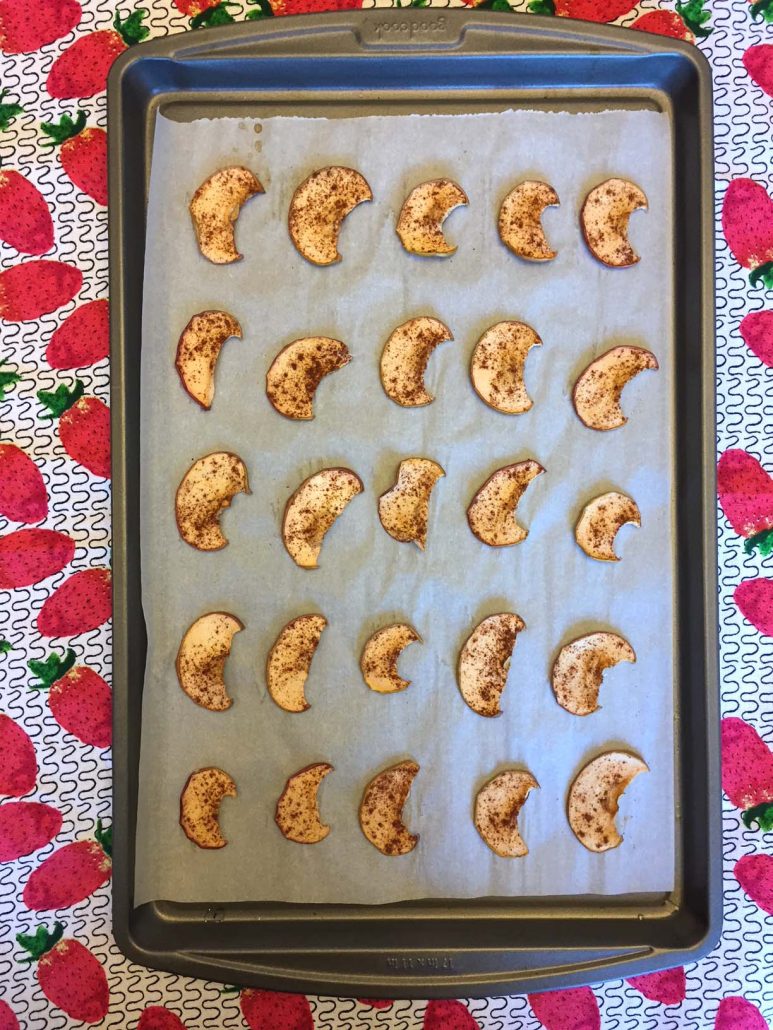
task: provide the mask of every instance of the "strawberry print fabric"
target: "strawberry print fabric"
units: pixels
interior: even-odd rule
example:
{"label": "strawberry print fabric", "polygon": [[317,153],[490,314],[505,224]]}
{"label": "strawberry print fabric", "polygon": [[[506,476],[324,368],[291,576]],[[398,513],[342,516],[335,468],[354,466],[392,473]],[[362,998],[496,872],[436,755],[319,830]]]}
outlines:
{"label": "strawberry print fabric", "polygon": [[145,38],[234,21],[361,6],[360,0],[146,0],[123,7],[110,0],[0,0],[0,913],[0,1030],[90,1025],[131,1030],[357,1030],[370,1027],[436,1030],[583,1030],[629,1028],[761,1030],[773,1024],[773,985],[769,972],[773,933],[773,547],[773,409],[773,0],[486,0],[483,6],[620,24],[686,39],[701,47],[713,66],[715,89],[717,285],[718,499],[723,764],[725,929],[721,944],[699,965],[567,991],[482,1000],[418,1002],[320,998],[234,988],[137,968],[125,961],[111,938],[110,626],[109,409],[105,76],[116,55]]}

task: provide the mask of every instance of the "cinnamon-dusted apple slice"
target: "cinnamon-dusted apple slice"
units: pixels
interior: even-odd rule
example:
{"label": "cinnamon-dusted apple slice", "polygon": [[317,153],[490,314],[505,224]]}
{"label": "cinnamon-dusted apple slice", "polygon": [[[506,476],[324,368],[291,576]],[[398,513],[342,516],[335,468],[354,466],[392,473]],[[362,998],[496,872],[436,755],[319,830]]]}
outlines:
{"label": "cinnamon-dusted apple slice", "polygon": [[175,363],[182,385],[191,398],[206,410],[210,409],[214,396],[215,385],[214,381],[216,364],[223,344],[231,337],[242,339],[242,331],[239,322],[226,311],[208,310],[194,315],[187,324],[179,339]]}
{"label": "cinnamon-dusted apple slice", "polygon": [[236,248],[234,236],[235,224],[244,202],[254,195],[264,192],[263,186],[249,169],[238,166],[231,166],[219,170],[204,181],[195,192],[189,207],[194,229],[200,250],[203,256],[214,264],[228,264],[239,260],[243,257]]}
{"label": "cinnamon-dusted apple slice", "polygon": [[608,431],[625,425],[628,420],[620,406],[622,390],[629,381],[644,370],[657,370],[659,366],[655,355],[645,348],[633,346],[619,346],[611,349],[590,363],[577,380],[573,392],[573,402],[577,415],[587,427],[601,431]]}
{"label": "cinnamon-dusted apple slice", "polygon": [[434,395],[425,389],[424,376],[430,355],[439,344],[453,340],[453,336],[447,326],[437,319],[427,316],[420,316],[403,323],[392,332],[383,349],[380,365],[381,380],[384,390],[391,399],[403,407],[415,407],[427,405],[434,400]]}
{"label": "cinnamon-dusted apple slice", "polygon": [[629,217],[636,209],[646,209],[648,205],[647,198],[641,189],[632,182],[618,178],[610,178],[592,189],[587,196],[582,208],[580,218],[583,235],[590,251],[600,262],[611,267],[626,267],[636,264],[640,259],[628,240]]}
{"label": "cinnamon-dusted apple slice", "polygon": [[540,786],[528,770],[509,769],[495,776],[482,787],[476,798],[474,819],[476,828],[489,848],[501,857],[522,857],[528,854],[528,848],[519,831],[518,816],[530,790]]}
{"label": "cinnamon-dusted apple slice", "polygon": [[499,212],[498,229],[501,240],[517,256],[533,261],[549,261],[556,257],[557,252],[551,248],[545,235],[541,220],[544,208],[560,205],[559,197],[551,185],[541,181],[527,180],[516,185],[504,199]]}
{"label": "cinnamon-dusted apple slice", "polygon": [[205,767],[194,772],[189,776],[181,794],[180,805],[180,825],[188,838],[201,849],[218,849],[226,846],[227,841],[222,835],[219,824],[219,813],[222,800],[226,797],[235,797],[237,793],[236,784],[229,774],[216,767]]}
{"label": "cinnamon-dusted apple slice", "polygon": [[289,840],[303,844],[314,844],[323,840],[330,834],[330,827],[321,821],[318,803],[318,790],[323,779],[333,770],[333,766],[326,763],[315,763],[304,768],[288,778],[283,792],[277,802],[275,813],[275,821],[282,834]]}
{"label": "cinnamon-dusted apple slice", "polygon": [[266,393],[274,409],[282,415],[292,420],[309,420],[314,418],[313,403],[316,390],[324,377],[348,364],[352,360],[347,346],[341,341],[325,337],[309,337],[296,340],[283,348],[275,358],[266,375]]}
{"label": "cinnamon-dusted apple slice", "polygon": [[184,476],[176,493],[175,513],[178,529],[183,539],[194,548],[204,551],[216,551],[226,546],[228,542],[221,530],[219,520],[222,511],[230,506],[233,497],[239,493],[250,493],[245,465],[238,456],[229,452],[214,452],[197,460]]}
{"label": "cinnamon-dusted apple slice", "polygon": [[551,681],[557,703],[567,711],[578,716],[588,716],[599,708],[598,697],[605,670],[622,662],[634,663],[637,659],[633,648],[623,637],[611,632],[595,632],[578,638],[562,647],[553,665]]}
{"label": "cinnamon-dusted apple slice", "polygon": [[598,756],[587,764],[579,773],[570,787],[567,806],[568,821],[576,837],[589,851],[602,852],[618,847],[623,840],[615,825],[619,798],[631,782],[639,773],[649,771],[648,766],[639,756],[623,751],[609,751]]}
{"label": "cinnamon-dusted apple slice", "polygon": [[324,468],[306,479],[289,498],[284,513],[282,535],[285,547],[296,564],[307,569],[317,568],[317,561],[325,535],[350,501],[365,489],[361,480],[350,468]]}
{"label": "cinnamon-dusted apple slice", "polygon": [[268,692],[277,705],[286,711],[298,713],[307,710],[310,706],[305,697],[305,685],[314,655],[327,622],[324,616],[317,614],[304,614],[290,621],[280,632],[269,653],[267,660],[266,675]]}
{"label": "cinnamon-dusted apple slice", "polygon": [[378,498],[379,518],[384,529],[392,538],[400,542],[415,542],[422,551],[426,547],[430,496],[437,480],[445,475],[443,468],[434,461],[424,458],[409,458],[400,462],[396,484]]}
{"label": "cinnamon-dusted apple slice", "polygon": [[366,684],[372,690],[379,693],[390,693],[402,691],[410,685],[410,681],[400,677],[397,668],[397,661],[404,648],[414,642],[421,642],[421,636],[408,624],[400,623],[381,628],[371,635],[364,647],[360,662],[361,671]]}
{"label": "cinnamon-dusted apple slice", "polygon": [[516,521],[515,514],[521,497],[533,479],[546,470],[532,458],[500,468],[490,476],[475,494],[467,510],[468,523],[473,534],[486,545],[494,547],[511,546],[524,540],[529,532]]}
{"label": "cinnamon-dusted apple slice", "polygon": [[442,229],[443,222],[454,209],[469,203],[466,193],[458,184],[447,178],[441,178],[421,183],[412,189],[402,207],[396,225],[396,231],[406,252],[421,256],[446,256],[454,253],[457,248],[447,242]]}
{"label": "cinnamon-dusted apple slice", "polygon": [[623,525],[631,524],[637,527],[641,525],[640,511],[635,501],[627,495],[616,491],[610,491],[594,498],[585,505],[575,528],[575,537],[579,545],[588,556],[597,560],[615,562],[620,560],[614,549],[616,535]]}
{"label": "cinnamon-dusted apple slice", "polygon": [[200,617],[188,628],[181,641],[176,660],[176,671],[180,687],[195,703],[211,711],[226,711],[232,704],[232,700],[228,695],[224,680],[225,661],[230,654],[233,636],[244,628],[242,621],[227,612],[211,612]]}
{"label": "cinnamon-dusted apple slice", "polygon": [[542,343],[537,333],[527,324],[517,321],[504,321],[495,324],[485,331],[476,345],[471,358],[470,373],[472,384],[476,392],[487,405],[505,414],[519,414],[530,410],[533,403],[526,390],[523,374],[525,361],[531,348]]}
{"label": "cinnamon-dusted apple slice", "polygon": [[505,688],[512,655],[519,632],[525,628],[525,624],[519,615],[509,612],[488,616],[474,629],[462,648],[458,663],[458,681],[461,694],[468,706],[479,715],[493,717],[501,715],[500,699]]}
{"label": "cinnamon-dusted apple slice", "polygon": [[420,835],[410,833],[403,823],[403,809],[415,777],[419,771],[419,766],[414,760],[406,760],[381,771],[366,786],[360,806],[359,815],[361,829],[370,843],[382,853],[389,856],[403,855],[412,851],[418,842]]}
{"label": "cinnamon-dusted apple slice", "polygon": [[359,203],[372,200],[372,194],[369,184],[359,172],[348,167],[330,166],[315,171],[305,179],[295,191],[290,204],[288,222],[290,236],[297,250],[305,259],[314,264],[324,266],[339,262],[341,258],[338,248],[339,233],[344,219]]}

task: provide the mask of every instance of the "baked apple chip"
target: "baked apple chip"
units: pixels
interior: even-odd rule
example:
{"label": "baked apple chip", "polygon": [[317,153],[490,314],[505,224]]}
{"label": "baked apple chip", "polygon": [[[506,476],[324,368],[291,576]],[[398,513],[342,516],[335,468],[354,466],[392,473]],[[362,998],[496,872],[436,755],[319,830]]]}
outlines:
{"label": "baked apple chip", "polygon": [[509,769],[495,776],[482,787],[476,796],[474,819],[476,828],[489,848],[500,857],[522,857],[529,853],[518,827],[518,817],[530,791],[540,786],[528,770]]}
{"label": "baked apple chip", "polygon": [[528,531],[518,523],[515,517],[517,507],[523,494],[533,479],[546,470],[532,458],[500,468],[489,477],[476,493],[467,510],[468,523],[473,534],[486,545],[494,547],[510,546],[522,542],[528,535]]}
{"label": "baked apple chip", "polygon": [[447,256],[453,254],[457,248],[447,242],[442,229],[443,222],[454,209],[469,203],[466,193],[458,184],[447,178],[440,178],[421,183],[412,189],[402,207],[396,225],[396,231],[406,252],[421,256]]}
{"label": "baked apple chip", "polygon": [[614,549],[615,540],[618,532],[624,525],[631,524],[637,527],[641,525],[640,511],[635,501],[627,495],[616,491],[610,491],[594,498],[585,505],[575,528],[575,537],[578,544],[588,556],[600,561],[616,562],[620,560]]}
{"label": "baked apple chip", "polygon": [[347,167],[331,166],[317,170],[307,177],[295,191],[290,204],[288,220],[289,233],[293,243],[300,254],[311,263],[322,266],[333,264],[341,261],[341,255],[338,250],[338,239],[343,220],[360,203],[372,200],[372,193],[369,184],[359,172]]}
{"label": "baked apple chip", "polygon": [[392,538],[400,542],[415,542],[422,551],[426,547],[430,495],[438,479],[445,475],[443,468],[434,461],[424,458],[409,458],[400,462],[396,484],[378,498],[379,518],[384,529]]}
{"label": "baked apple chip", "polygon": [[360,806],[359,816],[361,829],[369,842],[383,854],[389,856],[403,855],[412,851],[418,842],[420,836],[410,833],[403,823],[403,809],[415,777],[419,771],[419,766],[414,760],[406,760],[381,771],[366,786]]}
{"label": "baked apple chip", "polygon": [[434,395],[427,391],[424,382],[424,376],[430,355],[439,344],[453,340],[453,336],[447,326],[437,319],[427,316],[422,316],[408,320],[392,332],[385,345],[381,356],[380,369],[382,384],[387,395],[396,403],[404,407],[417,407],[426,405],[434,401]]}
{"label": "baked apple chip", "polygon": [[570,788],[567,806],[568,821],[577,839],[590,851],[599,853],[618,847],[623,840],[615,825],[619,798],[631,782],[639,773],[649,771],[645,762],[636,755],[622,751],[608,751],[594,758],[580,771]]}
{"label": "baked apple chip", "polygon": [[231,707],[233,701],[228,695],[224,680],[225,663],[230,653],[234,635],[244,628],[240,620],[227,612],[211,612],[200,617],[188,628],[181,641],[176,660],[176,671],[180,687],[196,704],[211,711],[224,711]]}
{"label": "baked apple chip", "polygon": [[630,380],[644,370],[657,370],[659,366],[655,355],[645,348],[633,346],[619,346],[611,349],[590,363],[577,380],[573,393],[573,401],[576,412],[581,421],[589,428],[600,431],[609,431],[625,425],[628,420],[621,409],[620,402],[623,389]]}
{"label": "baked apple chip", "polygon": [[324,616],[316,614],[306,614],[291,620],[281,631],[268,654],[266,674],[268,692],[277,705],[286,711],[297,713],[307,710],[310,706],[305,697],[305,685],[314,656],[327,622]]}
{"label": "baked apple chip", "polygon": [[361,671],[366,684],[372,690],[378,693],[392,693],[402,691],[410,685],[410,681],[400,677],[396,666],[401,653],[412,642],[421,642],[421,638],[414,628],[404,622],[383,627],[371,635],[364,647],[360,662]]}
{"label": "baked apple chip", "polygon": [[282,349],[271,364],[266,376],[266,393],[274,409],[282,415],[292,420],[309,420],[314,418],[313,403],[316,390],[323,378],[347,365],[352,360],[347,346],[339,340],[326,337],[308,337],[294,341]]}
{"label": "baked apple chip", "polygon": [[197,241],[202,255],[214,264],[228,264],[239,260],[243,257],[236,248],[234,236],[235,224],[243,204],[253,195],[264,192],[263,186],[249,169],[239,166],[232,166],[218,170],[201,184],[193,196],[189,208]]}
{"label": "baked apple chip", "polygon": [[240,493],[250,494],[246,468],[238,456],[229,452],[214,452],[195,461],[182,480],[176,494],[175,512],[178,529],[183,540],[196,549],[204,551],[216,551],[226,546],[228,542],[221,530],[219,522],[222,511],[229,507],[234,496]]}
{"label": "baked apple chip", "polygon": [[348,468],[325,468],[305,480],[287,501],[283,520],[282,535],[285,547],[292,558],[301,568],[315,569],[325,535],[350,501],[364,489],[361,479]]}
{"label": "baked apple chip", "polygon": [[583,235],[591,254],[608,267],[626,267],[636,264],[640,259],[628,240],[629,217],[636,209],[646,209],[648,205],[647,198],[641,189],[632,182],[618,178],[610,178],[592,189],[587,196],[582,208],[580,218]]}
{"label": "baked apple chip", "polygon": [[485,331],[476,345],[471,358],[470,373],[472,384],[476,392],[487,405],[505,414],[521,414],[531,409],[533,403],[526,390],[524,379],[524,364],[531,348],[543,342],[530,326],[518,321],[504,321],[495,324]]}
{"label": "baked apple chip", "polygon": [[482,716],[493,717],[501,715],[500,699],[505,688],[512,655],[519,632],[525,628],[525,623],[517,613],[506,612],[487,617],[474,629],[462,648],[458,663],[458,679],[460,691],[465,702],[473,711]]}
{"label": "baked apple chip", "polygon": [[326,763],[315,763],[304,768],[288,778],[283,792],[277,802],[275,813],[275,821],[283,836],[289,840],[303,844],[314,844],[323,840],[330,834],[330,827],[321,821],[318,803],[318,791],[323,779],[333,770],[333,766]]}
{"label": "baked apple chip", "polygon": [[514,254],[527,260],[542,262],[554,259],[558,253],[549,246],[541,221],[543,212],[548,207],[560,205],[559,197],[551,185],[545,182],[532,180],[527,180],[516,185],[503,200],[498,217],[498,229],[501,240]]}
{"label": "baked apple chip", "polygon": [[551,681],[556,700],[561,707],[572,714],[582,716],[589,715],[599,708],[598,697],[605,671],[621,662],[636,662],[636,656],[632,647],[623,637],[611,632],[595,632],[578,638],[562,647],[553,665]]}
{"label": "baked apple chip", "polygon": [[216,767],[205,767],[194,772],[190,775],[181,794],[180,805],[180,824],[188,839],[202,849],[220,849],[228,843],[221,833],[219,823],[219,813],[222,800],[226,797],[235,797],[237,793],[236,784],[229,774]]}
{"label": "baked apple chip", "polygon": [[215,368],[223,344],[231,337],[242,339],[242,331],[239,322],[226,311],[208,310],[194,315],[187,324],[179,339],[176,355],[176,368],[183,386],[190,397],[206,410],[211,409],[215,388]]}

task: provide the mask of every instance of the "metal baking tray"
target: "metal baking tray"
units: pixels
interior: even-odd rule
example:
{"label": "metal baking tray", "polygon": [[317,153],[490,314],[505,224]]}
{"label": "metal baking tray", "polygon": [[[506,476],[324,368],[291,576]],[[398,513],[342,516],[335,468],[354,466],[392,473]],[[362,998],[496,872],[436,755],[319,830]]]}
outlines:
{"label": "metal baking tray", "polygon": [[[721,865],[716,604],[713,226],[711,84],[708,63],[693,46],[639,32],[555,19],[466,10],[407,8],[268,20],[164,38],[133,48],[114,63],[109,83],[114,589],[114,795],[113,916],[116,941],[130,959],[143,965],[231,983],[313,993],[412,998],[491,995],[565,987],[696,961],[717,942],[721,922]],[[418,901],[379,906],[308,905],[268,903],[184,904],[159,901],[134,908],[133,887],[141,716],[146,640],[141,601],[139,479],[141,321],[146,204],[155,115],[161,111],[173,118],[315,113],[329,117],[371,113],[493,111],[513,107],[560,110],[643,108],[665,111],[671,120],[675,182],[675,282],[680,284],[674,324],[677,430],[674,443],[677,483],[674,512],[676,537],[677,887],[669,896],[644,896]]]}

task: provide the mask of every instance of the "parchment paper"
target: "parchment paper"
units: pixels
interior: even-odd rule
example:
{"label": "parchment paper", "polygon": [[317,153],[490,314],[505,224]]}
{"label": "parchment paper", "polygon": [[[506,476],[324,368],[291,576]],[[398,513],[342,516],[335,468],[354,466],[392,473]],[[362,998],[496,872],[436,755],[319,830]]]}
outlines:
{"label": "parchment paper", "polygon": [[[135,900],[382,902],[413,898],[669,891],[674,884],[674,718],[671,494],[672,358],[671,150],[667,116],[643,111],[572,114],[521,112],[457,116],[195,121],[185,125],[158,118],[148,214],[142,380],[142,574],[149,647],[144,694]],[[376,200],[351,214],[341,235],[342,264],[322,269],[306,264],[287,238],[286,215],[292,191],[308,173],[327,164],[352,165],[366,175]],[[651,765],[622,798],[619,820],[625,844],[604,856],[587,853],[565,820],[565,797],[574,774],[597,750],[617,745],[634,749]],[[218,554],[199,554],[178,538],[173,511],[175,489],[193,460],[218,448],[238,452],[248,467],[253,494],[237,498],[221,523],[231,544]],[[286,498],[307,475],[338,463],[357,470],[366,486],[327,535],[318,572],[297,569],[282,546],[278,529]],[[467,375],[471,350],[484,329],[500,319],[522,319],[536,328],[545,343],[527,358],[526,381],[535,407],[513,418],[493,412],[474,394]],[[480,619],[499,610],[516,610],[528,624],[517,643],[500,719],[483,719],[465,706],[455,684],[459,647]],[[244,261],[217,268],[198,255],[186,205],[204,177],[232,161],[251,166],[267,189],[242,209],[237,237]],[[195,617],[220,608],[240,616],[247,628],[236,636],[226,675],[234,707],[218,715],[194,706],[175,682],[174,659],[182,634]],[[346,341],[354,360],[320,385],[314,422],[295,424],[275,414],[264,394],[264,373],[282,345],[314,333]],[[620,632],[634,645],[639,661],[607,672],[599,713],[577,719],[556,705],[548,680],[556,649],[581,632],[605,628]],[[569,397],[576,376],[594,356],[623,341],[652,348],[661,370],[642,374],[624,391],[629,424],[613,433],[595,433],[578,422]],[[631,237],[642,261],[628,270],[607,270],[587,254],[576,217],[586,190],[611,174],[632,178],[647,192],[651,209],[631,218]],[[440,317],[456,336],[432,356],[426,382],[438,399],[422,410],[400,409],[381,392],[377,358],[394,326],[420,313]],[[492,551],[470,535],[464,512],[476,488],[499,466],[528,457],[538,458],[548,472],[532,483],[518,510],[531,535],[517,547]],[[375,772],[409,755],[422,765],[404,815],[421,842],[408,857],[384,858],[362,836],[356,814],[363,787]],[[395,215],[412,185],[441,174],[459,181],[472,203],[450,215],[446,233],[460,248],[450,260],[408,257],[394,233]],[[193,312],[220,307],[235,314],[245,332],[221,351],[214,407],[205,414],[183,393],[173,365],[177,338]],[[531,853],[521,861],[496,858],[477,834],[471,816],[475,792],[494,772],[511,765],[528,767],[540,782],[522,810],[520,826]],[[329,619],[308,680],[309,712],[294,716],[281,711],[265,693],[264,662],[271,643],[289,618],[315,610]],[[427,553],[389,539],[377,520],[376,497],[392,484],[399,460],[413,454],[436,459],[448,473],[434,488]],[[545,178],[563,202],[543,219],[558,258],[545,266],[520,262],[501,245],[495,228],[499,203],[511,186],[524,177]],[[217,853],[198,850],[178,828],[179,793],[190,771],[213,763],[234,776],[240,795],[223,803],[221,825],[230,844]],[[571,530],[585,501],[611,487],[630,493],[640,505],[644,527],[621,532],[619,564],[596,563],[580,552]],[[333,832],[316,847],[287,842],[273,824],[274,805],[288,775],[321,759],[336,766],[320,791],[321,811]],[[364,686],[357,666],[363,642],[376,627],[397,620],[410,621],[425,640],[405,650],[400,669],[413,685],[400,695],[378,696]]]}

